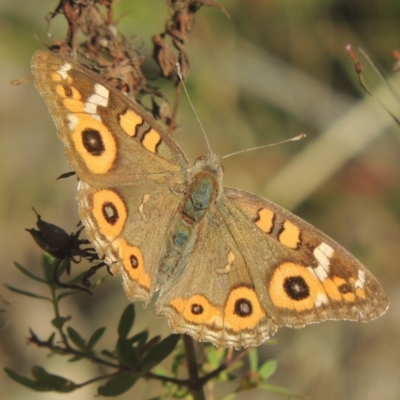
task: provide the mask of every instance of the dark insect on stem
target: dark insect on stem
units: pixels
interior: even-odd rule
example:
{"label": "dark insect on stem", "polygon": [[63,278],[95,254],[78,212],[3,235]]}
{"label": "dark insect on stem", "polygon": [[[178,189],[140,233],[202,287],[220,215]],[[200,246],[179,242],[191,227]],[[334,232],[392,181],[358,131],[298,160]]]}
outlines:
{"label": "dark insect on stem", "polygon": [[[46,252],[56,258],[57,262],[54,269],[54,283],[58,286],[63,288],[76,289],[92,294],[87,288],[91,285],[89,279],[92,276],[101,268],[107,265],[100,260],[94,248],[86,246],[91,243],[86,239],[81,239],[80,235],[84,228],[82,225],[76,232],[69,234],[61,228],[43,220],[39,214],[33,209],[37,217],[37,229],[26,229],[31,235],[38,246]],[[90,268],[82,279],[82,283],[85,287],[61,282],[59,278],[62,273],[60,269],[63,263],[66,262],[65,270],[69,276],[71,269],[71,263],[79,264],[84,258],[90,262],[101,261]]]}

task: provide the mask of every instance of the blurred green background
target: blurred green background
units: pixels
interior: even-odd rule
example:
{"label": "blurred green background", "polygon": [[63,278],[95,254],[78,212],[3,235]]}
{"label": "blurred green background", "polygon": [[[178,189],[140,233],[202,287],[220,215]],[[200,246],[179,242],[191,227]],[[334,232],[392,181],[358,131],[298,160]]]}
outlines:
{"label": "blurred green background", "polygon": [[[393,400],[400,398],[400,263],[400,128],[374,98],[368,97],[359,87],[353,64],[344,51],[344,45],[362,46],[390,80],[394,90],[400,89],[400,78],[391,71],[394,64],[391,52],[400,47],[400,2],[370,0],[220,0],[233,16],[230,20],[216,8],[204,7],[197,15],[187,48],[192,69],[188,85],[190,95],[207,133],[213,150],[222,155],[306,133],[307,139],[228,158],[225,162],[225,185],[250,191],[283,205],[331,236],[360,259],[382,284],[390,298],[390,308],[384,316],[371,323],[327,322],[300,330],[281,329],[276,336],[277,345],[259,347],[260,359],[276,358],[280,366],[271,381],[314,399]],[[34,227],[36,219],[31,207],[35,207],[45,220],[73,231],[78,221],[74,178],[55,182],[56,177],[70,169],[46,106],[31,82],[15,87],[8,82],[30,74],[30,57],[47,43],[45,15],[56,7],[58,2],[37,0],[24,1],[0,0],[0,249],[1,259],[0,282],[38,292],[41,288],[24,277],[13,267],[13,260],[38,273],[42,254],[24,228]],[[27,300],[2,288],[0,292],[0,364],[27,375],[31,366],[37,364],[80,383],[98,374],[96,367],[84,362],[70,364],[58,357],[49,358],[44,351],[25,344],[30,326],[44,339],[52,332],[49,321],[52,317],[50,306],[44,302]],[[90,299],[84,293],[68,300],[62,312],[73,315],[73,325],[84,335],[103,325],[114,326],[128,301],[121,287],[120,277],[108,278]],[[115,15],[121,18],[119,26],[147,58],[146,71],[150,77],[157,78],[157,70],[151,59],[151,36],[163,31],[169,10],[163,0],[120,0],[115,7]],[[178,116],[180,128],[174,135],[191,161],[206,153],[207,148],[199,126],[184,97]],[[31,392],[12,381],[0,370],[1,397],[9,399],[91,399],[95,393],[94,385],[72,394],[62,395]],[[378,99],[400,117],[400,104],[368,64],[364,63],[366,81]],[[151,334],[169,335],[167,323],[154,317],[151,304],[143,313],[139,303],[137,330],[150,326]],[[160,393],[158,384],[142,382],[120,399],[147,399]],[[53,40],[64,39],[66,24],[56,18],[52,28]],[[277,395],[251,391],[238,397],[244,399],[283,399]],[[216,399],[236,387],[236,382],[217,387]],[[173,87],[160,79],[157,83],[173,100]],[[113,343],[114,333],[109,331],[101,341],[101,348]]]}

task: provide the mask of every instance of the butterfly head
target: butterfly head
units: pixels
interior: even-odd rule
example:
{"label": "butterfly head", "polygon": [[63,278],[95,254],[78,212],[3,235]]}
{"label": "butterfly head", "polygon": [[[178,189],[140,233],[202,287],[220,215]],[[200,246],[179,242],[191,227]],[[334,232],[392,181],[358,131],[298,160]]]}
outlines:
{"label": "butterfly head", "polygon": [[201,156],[196,159],[193,166],[190,170],[190,174],[192,178],[192,181],[202,179],[207,176],[214,181],[215,191],[218,199],[223,190],[222,182],[223,174],[223,167],[221,163],[221,159],[216,153],[211,152],[206,156]]}

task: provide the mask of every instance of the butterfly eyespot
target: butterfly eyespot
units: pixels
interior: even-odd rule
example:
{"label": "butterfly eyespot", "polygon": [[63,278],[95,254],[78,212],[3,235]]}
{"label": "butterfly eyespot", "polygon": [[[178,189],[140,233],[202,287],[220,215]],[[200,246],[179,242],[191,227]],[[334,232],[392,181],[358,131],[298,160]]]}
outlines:
{"label": "butterfly eyespot", "polygon": [[130,280],[134,281],[147,290],[151,287],[151,279],[149,275],[145,271],[145,261],[142,253],[139,247],[132,245],[128,244],[125,239],[120,239],[115,242],[117,248],[119,249],[119,253],[125,270],[130,279]]}
{"label": "butterfly eyespot", "polygon": [[89,128],[82,131],[82,139],[83,145],[88,152],[89,153],[94,156],[98,156],[102,155],[105,150],[105,148],[100,132],[94,129]]}
{"label": "butterfly eyespot", "polygon": [[105,189],[99,190],[93,193],[92,202],[92,211],[95,222],[98,227],[98,233],[106,236],[108,240],[112,240],[121,234],[127,218],[127,209],[123,198],[116,191]]}
{"label": "butterfly eyespot", "polygon": [[136,256],[132,254],[130,257],[130,261],[132,268],[136,269],[137,267],[138,269],[139,264],[138,260]]}
{"label": "butterfly eyespot", "polygon": [[345,294],[353,291],[352,290],[352,289],[350,285],[346,283],[344,283],[339,286],[338,287],[339,292],[343,294]]}
{"label": "butterfly eyespot", "polygon": [[198,304],[192,304],[191,306],[191,310],[192,314],[197,315],[201,315],[204,311],[204,307],[202,305]]}
{"label": "butterfly eyespot", "polygon": [[105,204],[104,202],[102,209],[104,218],[109,224],[114,225],[115,225],[119,218],[118,210],[114,204],[110,202],[106,202]]}
{"label": "butterfly eyespot", "polygon": [[236,300],[234,308],[234,313],[237,315],[241,317],[246,317],[250,316],[253,312],[253,308],[252,304],[250,300],[243,298],[239,298],[241,299]]}
{"label": "butterfly eyespot", "polygon": [[65,97],[69,97],[69,98],[73,96],[73,92],[70,86],[64,85],[61,87],[63,88]]}
{"label": "butterfly eyespot", "polygon": [[286,278],[283,284],[284,289],[286,293],[291,299],[299,301],[308,298],[310,295],[310,290],[304,278],[300,276],[292,276]]}

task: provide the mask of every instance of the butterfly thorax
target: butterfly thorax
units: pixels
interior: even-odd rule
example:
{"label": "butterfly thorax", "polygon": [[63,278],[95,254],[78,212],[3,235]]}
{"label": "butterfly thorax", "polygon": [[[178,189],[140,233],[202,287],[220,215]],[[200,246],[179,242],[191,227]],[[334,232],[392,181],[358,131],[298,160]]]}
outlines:
{"label": "butterfly thorax", "polygon": [[171,238],[167,244],[164,258],[160,261],[160,273],[158,279],[158,286],[172,275],[184,255],[190,251],[192,239],[194,236],[194,232],[201,221],[205,216],[210,207],[212,207],[218,199],[223,190],[222,183],[223,172],[219,157],[214,152],[205,157],[199,157],[189,171],[190,183],[183,202],[178,210],[173,224],[172,224],[169,237]]}

